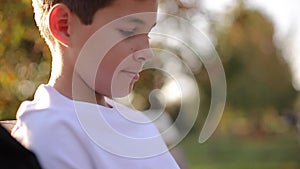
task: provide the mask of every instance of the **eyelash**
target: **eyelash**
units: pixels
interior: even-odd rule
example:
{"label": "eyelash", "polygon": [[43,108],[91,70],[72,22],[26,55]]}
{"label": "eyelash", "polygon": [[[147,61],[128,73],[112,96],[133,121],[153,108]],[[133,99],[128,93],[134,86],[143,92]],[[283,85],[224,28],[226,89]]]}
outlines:
{"label": "eyelash", "polygon": [[134,31],[131,31],[119,29],[119,31],[122,35],[127,37],[133,35],[134,33]]}

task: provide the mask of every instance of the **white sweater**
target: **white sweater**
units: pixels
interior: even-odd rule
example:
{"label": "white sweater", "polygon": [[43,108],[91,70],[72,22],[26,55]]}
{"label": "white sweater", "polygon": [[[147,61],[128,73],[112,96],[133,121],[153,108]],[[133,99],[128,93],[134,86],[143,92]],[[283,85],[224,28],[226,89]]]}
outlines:
{"label": "white sweater", "polygon": [[94,104],[70,100],[62,95],[49,85],[41,85],[36,92],[33,101],[26,101],[21,104],[17,114],[17,123],[11,134],[26,147],[35,153],[44,169],[161,169],[179,169],[178,165],[170,154],[159,133],[155,126],[141,113],[134,111],[111,100],[107,99],[107,102],[114,107],[109,108]]}

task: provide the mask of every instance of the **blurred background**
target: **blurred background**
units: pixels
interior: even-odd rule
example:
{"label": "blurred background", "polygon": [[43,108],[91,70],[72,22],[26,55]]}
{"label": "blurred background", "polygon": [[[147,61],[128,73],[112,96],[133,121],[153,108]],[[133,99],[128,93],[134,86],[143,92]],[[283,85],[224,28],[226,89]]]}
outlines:
{"label": "blurred background", "polygon": [[[191,32],[178,22],[167,17],[160,18],[161,26],[184,39],[184,42],[202,44],[192,40],[193,34],[201,32],[206,35],[215,48],[222,62],[225,71],[227,83],[227,99],[225,109],[220,124],[211,138],[203,144],[198,143],[198,138],[210,105],[211,93],[211,87],[207,71],[194,52],[190,50],[183,44],[167,38],[163,38],[153,35],[151,39],[153,48],[169,51],[174,58],[159,50],[154,51],[156,55],[165,57],[156,57],[153,62],[166,70],[148,69],[142,72],[140,81],[136,83],[133,93],[129,96],[130,102],[136,109],[143,111],[150,109],[149,95],[157,88],[167,94],[163,97],[164,109],[172,120],[176,120],[180,107],[180,100],[183,99],[192,104],[195,99],[194,94],[200,93],[201,101],[196,121],[189,133],[178,145],[183,150],[188,168],[197,169],[300,169],[300,138],[297,132],[297,115],[300,110],[300,99],[299,95],[300,85],[300,0],[275,0],[271,2],[266,0],[160,0],[159,11],[183,18],[200,31],[198,32]],[[0,120],[14,119],[18,107],[22,101],[31,99],[36,88],[42,83],[47,83],[49,76],[51,59],[49,50],[41,38],[34,23],[30,0],[0,0]],[[188,112],[186,119],[177,126],[178,132],[194,119],[189,119]],[[170,77],[169,72],[176,72],[176,77]],[[206,52],[205,44],[198,48]],[[174,81],[181,83],[184,88],[180,88]]]}

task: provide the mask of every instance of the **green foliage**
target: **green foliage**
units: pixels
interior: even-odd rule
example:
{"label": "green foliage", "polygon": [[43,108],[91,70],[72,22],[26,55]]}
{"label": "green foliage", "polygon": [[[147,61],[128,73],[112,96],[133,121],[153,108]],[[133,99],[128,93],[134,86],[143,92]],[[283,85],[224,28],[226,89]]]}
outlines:
{"label": "green foliage", "polygon": [[[295,98],[296,93],[291,84],[291,74],[288,66],[282,56],[281,51],[277,49],[273,42],[273,25],[257,11],[250,11],[241,6],[234,13],[235,18],[232,25],[227,29],[223,29],[217,34],[218,44],[218,51],[224,65],[228,84],[228,95],[227,106],[234,108],[239,109],[251,116],[253,112],[258,112],[263,109],[270,107],[274,107],[279,110],[286,108],[290,108]],[[46,83],[49,76],[50,66],[50,54],[48,49],[43,40],[40,36],[34,22],[30,0],[24,0],[20,1],[14,0],[0,0],[0,81],[0,119],[10,119],[15,118],[15,113],[21,101],[27,99],[31,99],[36,87],[41,83]],[[185,18],[193,18],[197,13],[200,2],[196,1],[187,2],[174,0],[161,0],[161,8],[170,13],[181,16]],[[162,72],[156,71],[149,71],[142,73],[147,76],[142,76],[140,81],[135,86],[136,93],[138,93],[147,100],[149,94],[153,89],[162,87],[165,82],[165,77]],[[210,99],[210,86],[207,74],[202,66],[202,72],[194,71],[196,80],[198,81],[201,92],[202,109],[209,107]],[[185,53],[176,48],[175,54],[182,59]],[[159,48],[165,48],[164,42],[153,44]],[[146,100],[140,108],[145,109],[150,106]],[[187,36],[185,40],[189,41],[190,32],[185,32]],[[180,30],[181,26],[177,25],[176,29],[180,31],[187,31],[185,30]],[[215,22],[210,25],[217,26]],[[154,78],[156,82],[150,83]]]}
{"label": "green foliage", "polygon": [[218,46],[218,50],[225,68],[228,85],[228,104],[232,106],[243,110],[247,112],[252,112],[259,111],[264,108],[272,106],[278,109],[278,111],[291,108],[294,100],[296,96],[296,92],[292,86],[291,73],[289,67],[283,58],[281,51],[274,45],[273,38],[274,31],[272,23],[257,11],[246,10],[242,3],[234,12],[235,18],[231,26],[228,30],[222,30],[218,38],[219,42]]}
{"label": "green foliage", "polygon": [[45,56],[49,56],[49,52],[39,34],[34,22],[33,17],[30,0],[16,1],[18,0],[0,0],[0,20],[1,18],[0,27],[0,97],[1,95],[0,104],[0,119],[14,119],[16,111],[21,101],[31,98],[38,84],[46,81],[49,75],[49,68],[48,64],[50,58]]}

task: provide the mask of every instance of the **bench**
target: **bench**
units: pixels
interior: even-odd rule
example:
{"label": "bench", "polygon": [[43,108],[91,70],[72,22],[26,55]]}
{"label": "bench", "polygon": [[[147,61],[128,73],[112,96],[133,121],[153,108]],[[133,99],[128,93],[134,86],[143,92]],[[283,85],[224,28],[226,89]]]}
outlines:
{"label": "bench", "polygon": [[3,121],[0,121],[0,124],[9,132],[11,132],[12,129],[16,123],[16,120],[7,120]]}

